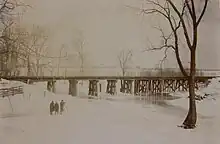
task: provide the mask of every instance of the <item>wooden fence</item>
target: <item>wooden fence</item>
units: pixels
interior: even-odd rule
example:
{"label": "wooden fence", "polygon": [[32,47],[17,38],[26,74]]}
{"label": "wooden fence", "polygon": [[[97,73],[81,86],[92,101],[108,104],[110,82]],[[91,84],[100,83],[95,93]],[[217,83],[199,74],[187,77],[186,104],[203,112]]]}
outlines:
{"label": "wooden fence", "polygon": [[14,87],[6,88],[1,88],[0,91],[0,97],[2,97],[5,98],[3,97],[13,96],[17,94],[23,94],[24,93],[23,88],[23,86],[18,86]]}

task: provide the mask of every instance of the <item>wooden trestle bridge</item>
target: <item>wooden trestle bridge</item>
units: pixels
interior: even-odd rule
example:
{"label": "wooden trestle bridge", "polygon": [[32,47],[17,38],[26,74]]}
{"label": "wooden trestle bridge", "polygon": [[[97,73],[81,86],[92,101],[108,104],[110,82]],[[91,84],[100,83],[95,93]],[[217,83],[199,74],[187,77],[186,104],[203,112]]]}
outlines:
{"label": "wooden trestle bridge", "polygon": [[[120,92],[127,93],[138,95],[142,93],[156,94],[157,93],[166,93],[178,91],[187,91],[188,89],[188,81],[187,77],[152,77],[130,76],[123,76],[125,77],[119,76],[79,76],[63,77],[41,76],[37,77],[37,76],[12,76],[8,77],[1,77],[1,78],[9,80],[13,80],[22,81],[27,83],[30,82],[47,81],[47,89],[50,91],[55,92],[55,84],[57,80],[68,80],[69,82],[69,94],[76,96],[77,94],[77,84],[79,80],[89,80],[88,94],[92,96],[97,96],[100,91],[101,83],[98,82],[101,80],[107,80],[107,84],[106,93],[112,94],[112,95],[116,94],[116,84],[119,80],[121,84]],[[195,84],[196,89],[199,89],[199,83],[206,84],[210,78],[211,79],[216,77],[218,76],[197,76],[196,79],[196,86]]]}

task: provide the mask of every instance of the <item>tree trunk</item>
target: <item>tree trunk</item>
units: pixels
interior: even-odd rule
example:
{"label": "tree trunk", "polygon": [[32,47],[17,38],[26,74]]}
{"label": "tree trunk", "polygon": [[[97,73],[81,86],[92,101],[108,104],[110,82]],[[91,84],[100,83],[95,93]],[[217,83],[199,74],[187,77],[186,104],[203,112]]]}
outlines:
{"label": "tree trunk", "polygon": [[27,62],[27,76],[31,76],[31,70],[30,57],[28,55]]}
{"label": "tree trunk", "polygon": [[188,75],[186,71],[183,66],[182,62],[180,58],[179,50],[178,47],[175,51],[176,59],[180,69],[184,77],[185,75],[187,78]]}
{"label": "tree trunk", "polygon": [[40,68],[40,59],[37,58],[36,63],[36,76],[38,77],[39,76]]}
{"label": "tree trunk", "polygon": [[3,55],[0,55],[0,60],[1,68],[0,66],[1,72],[1,76],[3,76],[4,64],[4,60]]}
{"label": "tree trunk", "polygon": [[196,59],[196,50],[194,49],[191,50],[191,54],[190,71],[190,76],[188,77],[189,91],[189,110],[186,118],[183,123],[183,127],[187,129],[192,129],[196,127],[197,117],[196,107],[195,96],[195,81],[196,65],[195,63]]}

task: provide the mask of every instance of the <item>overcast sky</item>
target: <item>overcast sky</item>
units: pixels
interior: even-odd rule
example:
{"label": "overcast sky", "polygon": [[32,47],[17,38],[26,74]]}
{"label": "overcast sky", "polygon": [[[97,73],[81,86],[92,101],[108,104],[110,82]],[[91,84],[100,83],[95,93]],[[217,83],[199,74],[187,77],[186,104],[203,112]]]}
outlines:
{"label": "overcast sky", "polygon": [[[147,18],[140,15],[136,10],[125,7],[125,5],[130,5],[136,7],[141,7],[141,0],[27,0],[34,8],[28,10],[24,16],[23,23],[28,26],[34,24],[41,25],[48,28],[50,31],[50,36],[49,46],[51,55],[59,55],[59,50],[62,44],[67,45],[65,50],[69,53],[74,52],[73,40],[76,35],[78,30],[82,31],[85,42],[86,41],[85,45],[86,57],[87,58],[86,63],[92,65],[98,65],[102,64],[107,65],[113,65],[118,66],[117,55],[121,49],[132,49],[134,53],[133,60],[133,64],[143,67],[154,67],[158,60],[162,58],[163,52],[147,52],[143,53],[142,50],[148,46],[148,40],[149,36],[152,42],[160,42],[159,37],[151,27],[153,22],[158,21],[151,18]],[[219,19],[219,12],[218,5],[214,4],[209,6],[212,7],[206,15],[207,22],[202,25],[202,29],[199,38],[201,38],[199,46],[201,50],[199,53],[197,66],[201,68],[220,68],[219,60],[217,58],[219,55],[219,36],[220,31],[218,27],[220,26]],[[168,66],[173,68],[176,61],[170,57]],[[183,53],[182,58],[185,64],[188,64],[187,53]]]}

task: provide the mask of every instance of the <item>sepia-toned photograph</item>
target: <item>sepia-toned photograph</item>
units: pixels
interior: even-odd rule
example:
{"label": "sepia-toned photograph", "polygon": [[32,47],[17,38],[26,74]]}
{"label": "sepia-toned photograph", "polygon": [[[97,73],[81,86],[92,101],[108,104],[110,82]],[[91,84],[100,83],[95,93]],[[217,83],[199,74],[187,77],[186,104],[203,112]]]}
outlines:
{"label": "sepia-toned photograph", "polygon": [[220,0],[0,0],[0,144],[220,144],[220,32]]}

